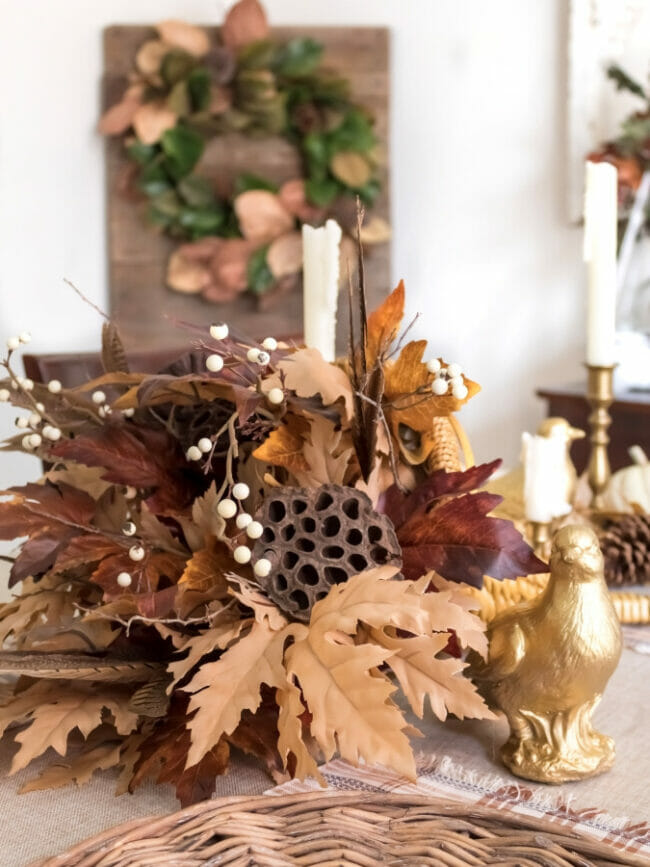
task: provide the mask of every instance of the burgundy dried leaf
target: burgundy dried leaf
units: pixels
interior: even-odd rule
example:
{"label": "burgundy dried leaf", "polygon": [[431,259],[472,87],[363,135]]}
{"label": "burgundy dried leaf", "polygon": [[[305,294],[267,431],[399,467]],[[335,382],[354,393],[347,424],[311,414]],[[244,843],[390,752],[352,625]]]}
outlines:
{"label": "burgundy dried leaf", "polygon": [[28,577],[38,578],[51,568],[57,558],[58,553],[65,547],[68,541],[75,533],[75,529],[69,529],[60,533],[46,531],[31,538],[25,542],[20,553],[12,565],[8,582],[10,587]]}
{"label": "burgundy dried leaf", "polygon": [[484,485],[501,464],[501,458],[489,463],[474,466],[464,471],[448,472],[443,469],[433,473],[411,493],[403,493],[395,484],[380,497],[379,510],[390,518],[395,527],[399,528],[405,521],[417,512],[428,507],[441,497],[471,492]]}
{"label": "burgundy dried leaf", "polygon": [[510,578],[548,571],[548,566],[538,559],[511,522],[487,515],[501,502],[501,497],[483,492],[461,496],[441,503],[428,511],[418,513],[404,523],[398,530],[398,539],[402,548],[403,572],[406,578],[414,579],[433,569],[448,580],[465,582],[480,588],[485,574],[498,579]]}

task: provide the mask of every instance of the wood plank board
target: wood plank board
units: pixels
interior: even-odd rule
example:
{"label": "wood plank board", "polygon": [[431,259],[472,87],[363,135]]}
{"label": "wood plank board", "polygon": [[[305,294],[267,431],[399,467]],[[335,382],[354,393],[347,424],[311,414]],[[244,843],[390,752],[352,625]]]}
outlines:
{"label": "wood plank board", "polygon": [[[174,319],[206,324],[216,320],[236,322],[239,329],[259,339],[267,335],[298,335],[302,333],[302,300],[300,288],[263,309],[248,292],[231,302],[219,305],[208,303],[199,296],[176,293],[165,286],[166,261],[176,244],[147,224],[144,214],[145,203],[134,202],[119,187],[129,162],[120,139],[106,139],[106,154],[108,269],[111,310],[129,347],[147,349],[187,344],[187,334],[174,324]],[[389,44],[387,28],[273,28],[272,37],[281,41],[297,36],[309,36],[324,44],[324,64],[349,79],[352,99],[374,112],[376,133],[388,156]],[[219,190],[227,188],[238,172],[247,169],[278,183],[300,175],[298,154],[281,138],[253,140],[230,134],[208,144],[199,169],[214,181]],[[119,99],[132,68],[138,47],[155,33],[151,27],[114,25],[104,30],[104,109]],[[374,306],[387,294],[390,288],[390,244],[383,244],[367,252],[366,266],[369,306]],[[389,220],[389,175],[387,166],[381,171],[382,191],[371,213]],[[341,347],[345,345],[346,324],[344,315],[339,317],[338,340]],[[340,309],[345,310],[345,293],[341,292]],[[214,39],[218,28],[206,27]]]}

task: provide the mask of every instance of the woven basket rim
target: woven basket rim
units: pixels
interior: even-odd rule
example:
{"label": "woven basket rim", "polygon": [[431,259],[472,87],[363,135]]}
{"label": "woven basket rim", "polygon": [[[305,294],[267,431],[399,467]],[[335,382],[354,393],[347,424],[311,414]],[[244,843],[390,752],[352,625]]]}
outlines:
{"label": "woven basket rim", "polygon": [[419,808],[434,812],[441,817],[459,820],[492,820],[517,832],[530,832],[530,844],[546,848],[550,837],[551,843],[577,848],[582,856],[604,859],[601,863],[634,867],[648,867],[648,858],[592,838],[572,828],[562,827],[544,818],[521,815],[482,805],[471,805],[461,801],[429,795],[368,792],[363,790],[337,791],[328,790],[285,794],[243,795],[214,798],[162,816],[156,815],[127,821],[90,837],[58,855],[34,862],[29,867],[66,867],[70,865],[99,863],[83,857],[100,850],[103,856],[119,846],[127,848],[145,837],[149,839],[161,837],[166,830],[177,829],[204,819],[229,814],[235,817],[268,815],[286,818],[301,815],[308,805],[311,810],[358,807],[360,811],[378,810],[403,807],[412,809],[414,819]]}

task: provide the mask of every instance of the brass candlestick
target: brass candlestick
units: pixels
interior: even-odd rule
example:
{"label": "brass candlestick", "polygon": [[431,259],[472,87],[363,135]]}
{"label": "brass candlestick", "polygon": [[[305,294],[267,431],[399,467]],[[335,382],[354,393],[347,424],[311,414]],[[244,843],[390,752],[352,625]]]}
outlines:
{"label": "brass candlestick", "polygon": [[548,560],[550,552],[551,534],[551,526],[550,522],[530,521],[530,526],[532,546],[535,553],[541,560]]}
{"label": "brass candlestick", "polygon": [[604,507],[603,495],[610,478],[610,468],[607,450],[609,439],[608,430],[611,423],[611,417],[608,410],[613,401],[613,375],[615,365],[605,366],[591,365],[587,364],[587,400],[592,410],[588,420],[590,429],[591,452],[588,467],[588,479],[592,494],[591,508],[599,511]]}

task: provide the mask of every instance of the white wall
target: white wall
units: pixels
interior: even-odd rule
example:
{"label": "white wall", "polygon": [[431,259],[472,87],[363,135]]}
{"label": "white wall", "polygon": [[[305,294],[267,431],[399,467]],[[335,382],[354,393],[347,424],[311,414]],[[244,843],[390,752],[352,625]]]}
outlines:
{"label": "white wall", "polygon": [[[275,24],[388,25],[393,33],[392,137],[394,278],[405,277],[411,312],[422,311],[416,335],[429,337],[434,352],[461,363],[485,390],[461,413],[480,460],[502,455],[510,463],[517,457],[520,430],[534,427],[542,409],[533,396],[534,387],[579,378],[582,353],[582,275],[579,230],[566,224],[564,202],[566,50],[566,2],[552,0],[266,0],[271,19]],[[61,281],[67,276],[100,306],[106,306],[102,143],[95,133],[101,66],[101,29],[105,24],[154,22],[167,16],[218,24],[227,3],[199,0],[0,0],[0,339],[28,327],[34,334],[34,351],[89,349],[98,343],[99,319]],[[0,486],[17,483],[37,470],[33,459],[0,454]],[[0,434],[10,433],[12,413],[0,412]]]}

